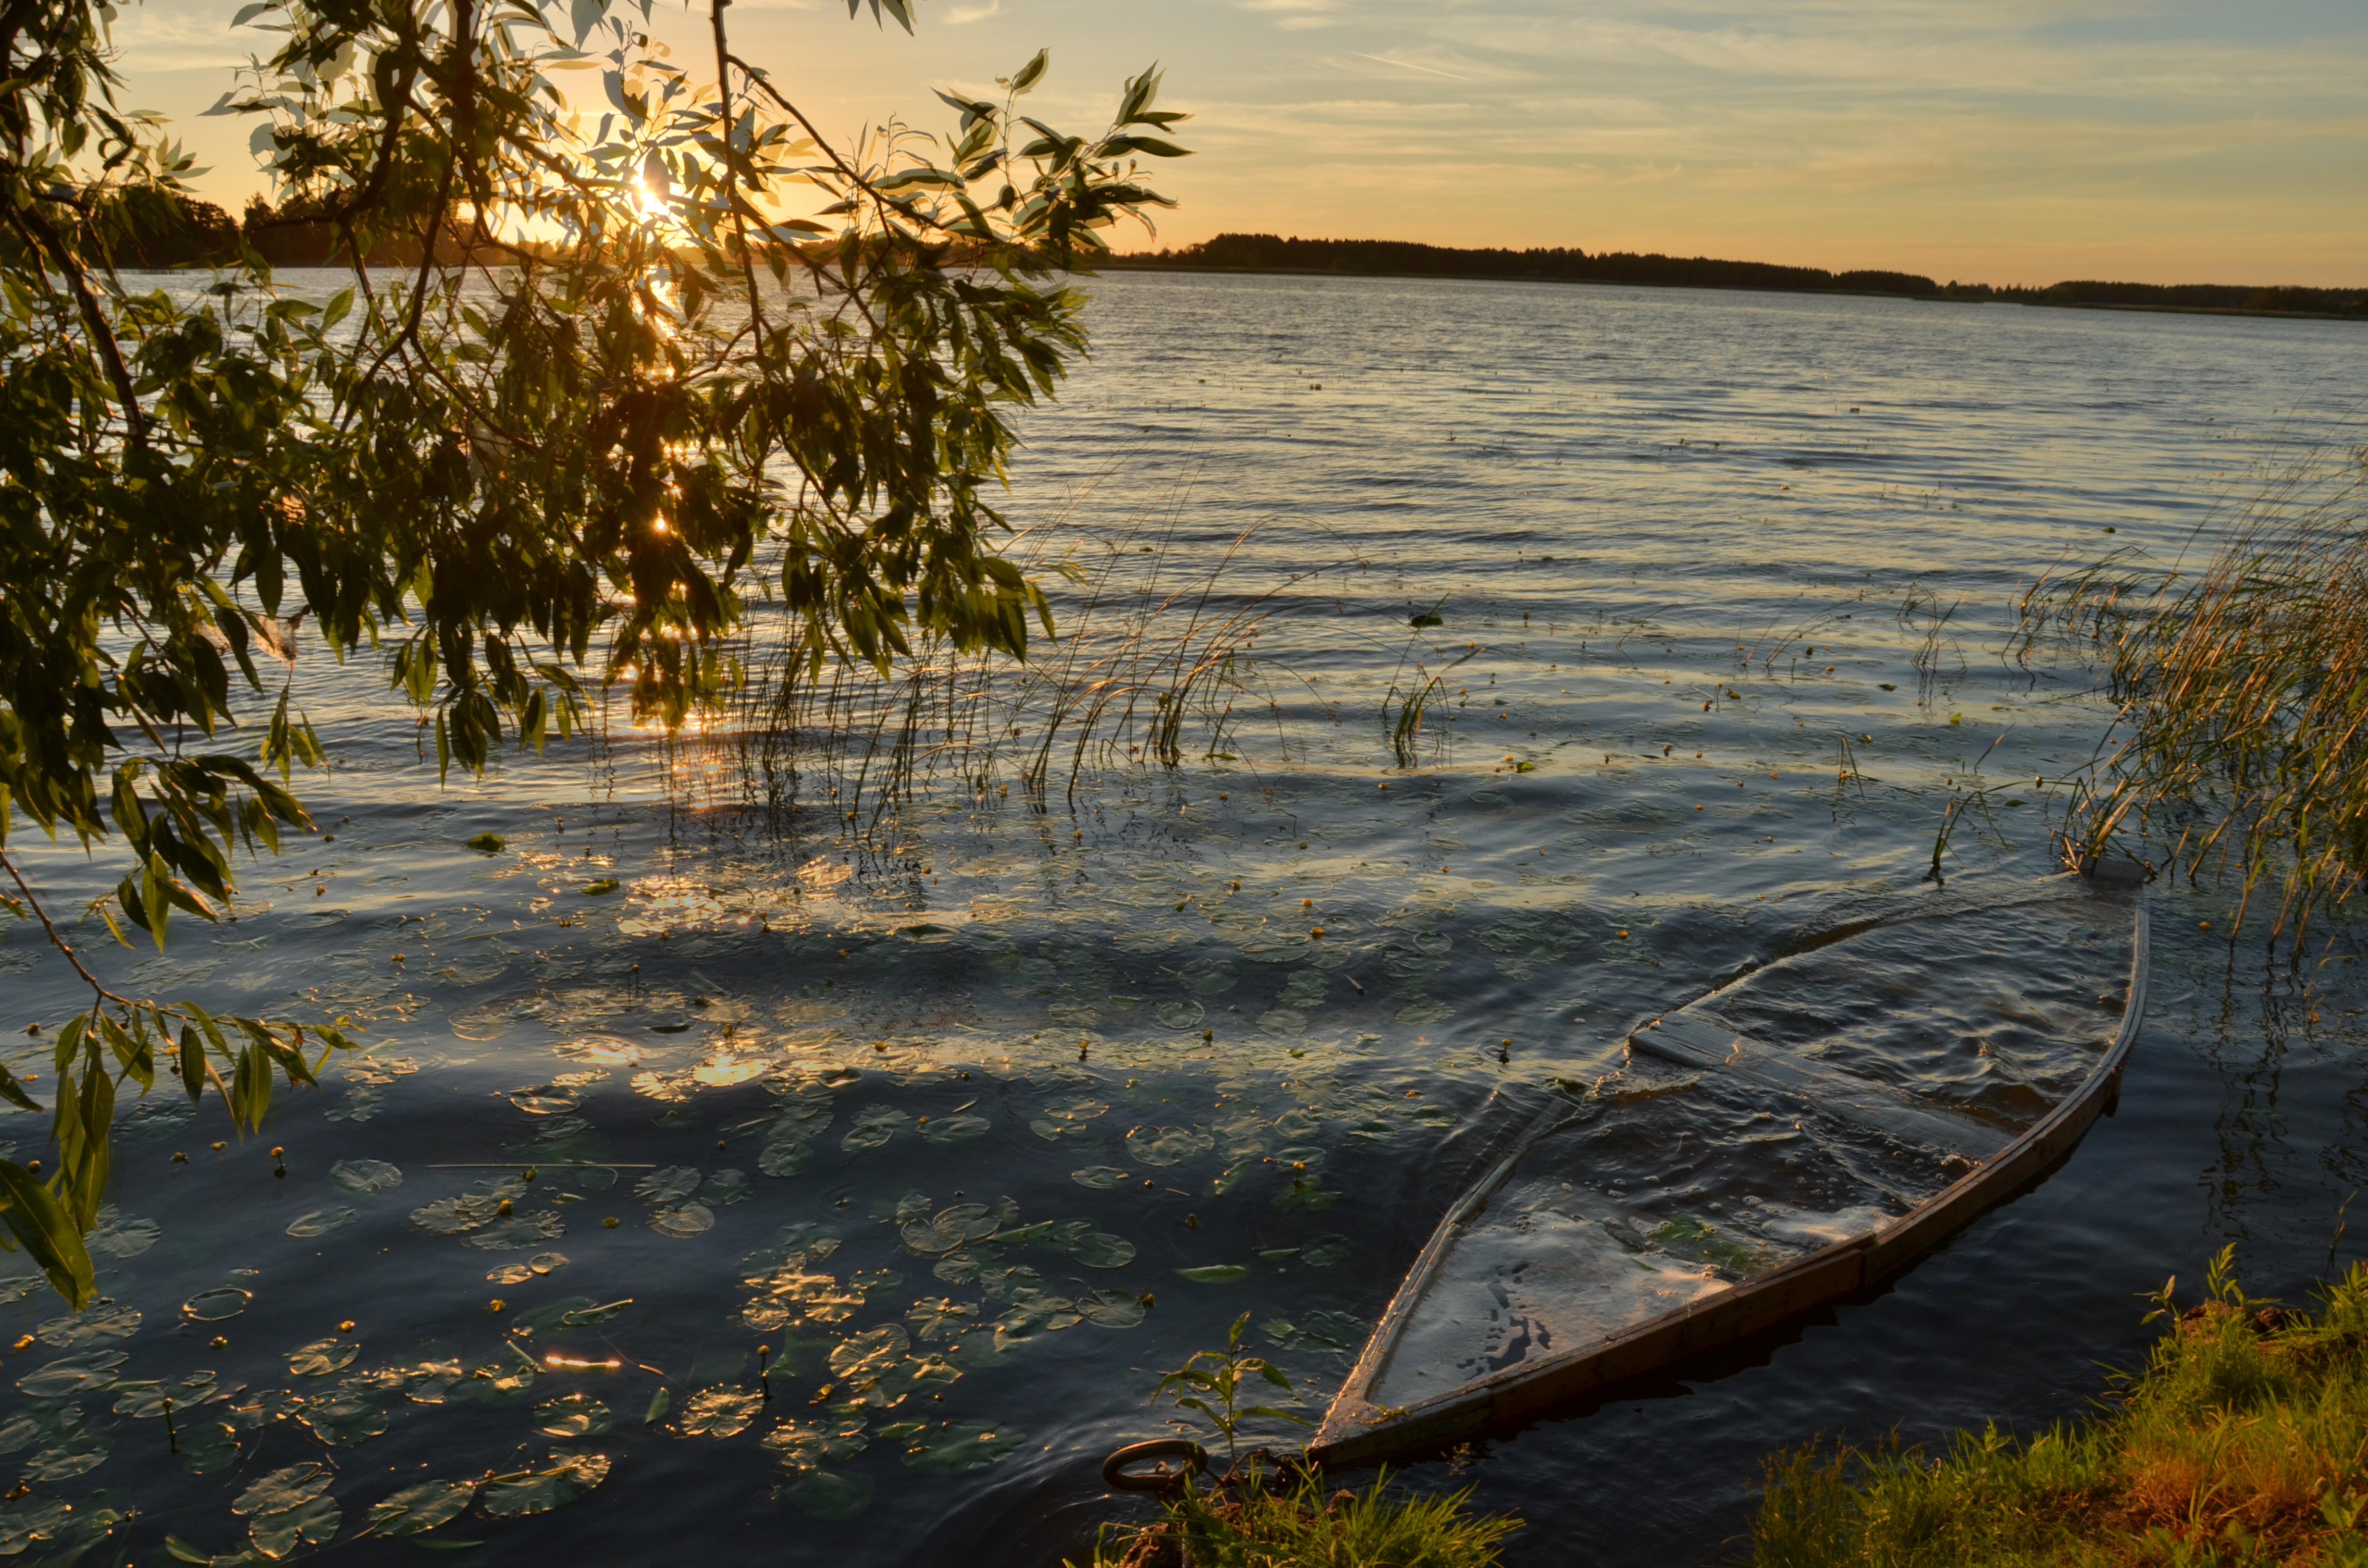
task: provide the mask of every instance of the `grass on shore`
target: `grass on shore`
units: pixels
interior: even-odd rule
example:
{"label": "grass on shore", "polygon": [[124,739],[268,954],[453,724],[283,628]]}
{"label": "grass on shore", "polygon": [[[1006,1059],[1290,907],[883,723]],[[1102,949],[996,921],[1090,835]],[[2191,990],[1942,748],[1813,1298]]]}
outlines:
{"label": "grass on shore", "polygon": [[1197,1489],[1167,1502],[1158,1520],[1126,1530],[1099,1547],[1088,1564],[1064,1564],[1064,1568],[1492,1568],[1500,1561],[1503,1539],[1521,1525],[1520,1519],[1468,1512],[1466,1493],[1428,1497],[1390,1494],[1383,1477],[1360,1493],[1336,1491],[1327,1501],[1314,1479],[1291,1490],[1270,1492],[1255,1483],[1232,1494]]}
{"label": "grass on shore", "polygon": [[1797,1451],[1769,1461],[1769,1487],[1750,1536],[1753,1568],[1979,1568],[2007,1564],[2076,1568],[2213,1568],[2256,1563],[2368,1568],[2368,1265],[2357,1265],[2323,1293],[2316,1316],[2245,1297],[2224,1251],[2209,1271],[2207,1301],[2180,1317],[2171,1312],[2169,1285],[2158,1300],[2170,1328],[2095,1419],[2061,1425],[2027,1441],[1999,1432],[1961,1433],[1937,1459],[1916,1449]]}

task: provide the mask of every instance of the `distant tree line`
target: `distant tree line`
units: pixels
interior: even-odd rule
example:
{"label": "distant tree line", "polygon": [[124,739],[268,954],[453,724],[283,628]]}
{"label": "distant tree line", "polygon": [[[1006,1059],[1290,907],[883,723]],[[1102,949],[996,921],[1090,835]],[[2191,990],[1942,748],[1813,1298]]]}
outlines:
{"label": "distant tree line", "polygon": [[1938,282],[1922,275],[1872,269],[1839,272],[1765,263],[1627,253],[1587,253],[1577,248],[1455,248],[1408,242],[1285,238],[1270,234],[1223,233],[1193,246],[1112,257],[1110,266],[1151,268],[1318,272],[1361,276],[1422,276],[1580,281],[1792,291],[1883,294],[1930,299],[2009,301],[2021,303],[2296,312],[2368,317],[2368,290],[2073,281],[2036,288]]}

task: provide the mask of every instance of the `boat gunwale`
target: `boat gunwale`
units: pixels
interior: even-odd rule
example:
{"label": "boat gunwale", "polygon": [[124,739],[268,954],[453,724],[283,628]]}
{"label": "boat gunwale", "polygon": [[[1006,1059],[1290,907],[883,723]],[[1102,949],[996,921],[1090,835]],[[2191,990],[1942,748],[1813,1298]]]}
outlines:
{"label": "boat gunwale", "polygon": [[2005,1148],[1907,1212],[1723,1291],[1708,1294],[1586,1346],[1492,1372],[1411,1405],[1384,1409],[1366,1398],[1452,1243],[1533,1145],[1578,1112],[1543,1116],[1442,1217],[1369,1338],[1309,1447],[1310,1459],[1331,1468],[1356,1467],[1434,1449],[1638,1378],[1860,1292],[1903,1269],[2067,1154],[2117,1096],[2121,1077],[2144,1020],[2149,940],[2147,902],[2142,885],[2135,891],[2131,966],[2121,1022],[2113,1040],[2082,1084]]}

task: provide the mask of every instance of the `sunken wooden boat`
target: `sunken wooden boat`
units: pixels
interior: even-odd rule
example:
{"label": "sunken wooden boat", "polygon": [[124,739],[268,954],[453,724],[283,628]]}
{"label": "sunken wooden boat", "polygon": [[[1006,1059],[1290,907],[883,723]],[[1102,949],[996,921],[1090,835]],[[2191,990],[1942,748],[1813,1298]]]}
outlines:
{"label": "sunken wooden boat", "polygon": [[2047,1173],[2112,1106],[2144,1011],[2148,945],[2143,881],[2134,866],[2107,867],[1986,891],[1905,895],[1800,937],[1777,958],[1631,1031],[1625,1063],[1584,1096],[1565,1096],[1528,1121],[1440,1221],[1370,1337],[1310,1448],[1326,1467],[1356,1467],[1434,1452],[1577,1404],[1869,1290]]}

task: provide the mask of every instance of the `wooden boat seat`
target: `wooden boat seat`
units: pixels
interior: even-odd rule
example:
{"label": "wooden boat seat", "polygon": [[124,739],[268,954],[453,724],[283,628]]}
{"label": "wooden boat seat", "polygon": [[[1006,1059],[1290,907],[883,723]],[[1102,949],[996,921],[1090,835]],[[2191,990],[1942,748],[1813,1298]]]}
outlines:
{"label": "wooden boat seat", "polygon": [[1806,1108],[1844,1119],[1904,1142],[1928,1146],[1978,1165],[2011,1142],[2017,1134],[1966,1114],[1930,1105],[1901,1091],[1794,1056],[1752,1040],[1706,1016],[1679,1011],[1664,1017],[1632,1034],[1629,1046],[1672,1063],[1699,1071],[1723,1073],[1804,1102]]}

